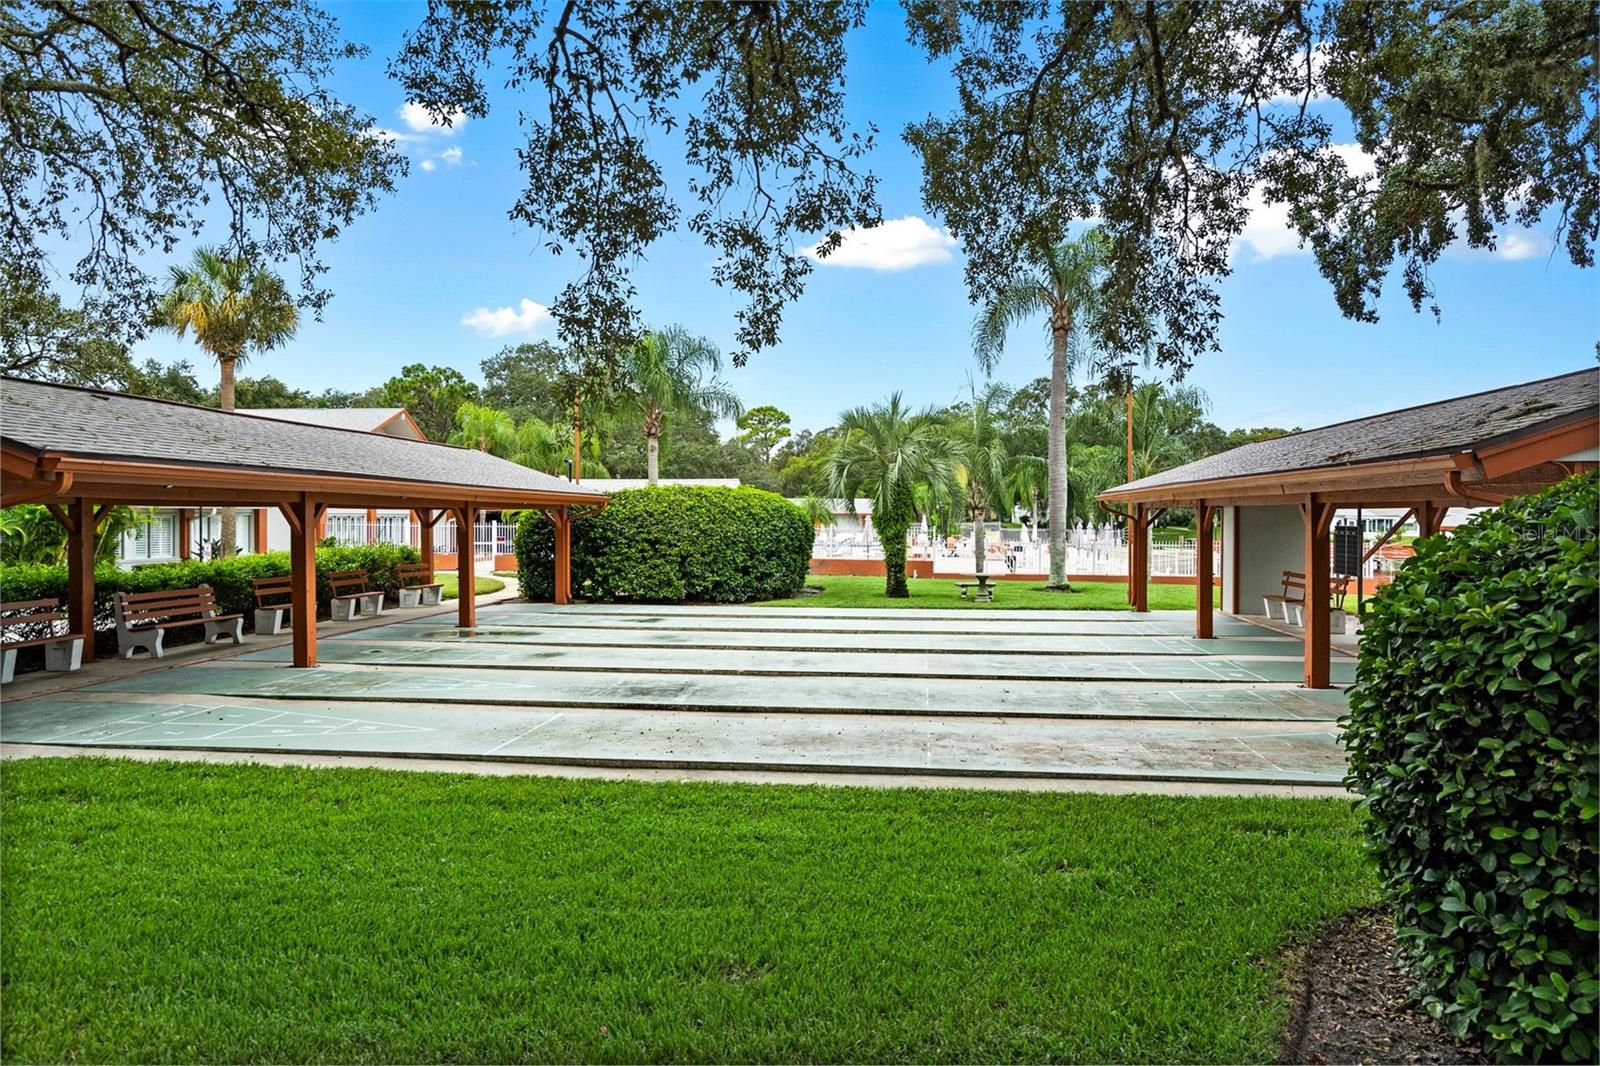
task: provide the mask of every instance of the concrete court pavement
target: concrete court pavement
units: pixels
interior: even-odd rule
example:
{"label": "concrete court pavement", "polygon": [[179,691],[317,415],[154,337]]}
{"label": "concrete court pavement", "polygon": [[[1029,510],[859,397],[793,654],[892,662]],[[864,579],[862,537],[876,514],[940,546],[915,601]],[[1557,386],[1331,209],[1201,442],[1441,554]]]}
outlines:
{"label": "concrete court pavement", "polygon": [[[1344,767],[1333,721],[1344,711],[1343,693],[1301,690],[1298,642],[1221,615],[1216,641],[1195,641],[1187,612],[904,611],[875,609],[572,606],[503,602],[482,604],[476,630],[457,630],[449,614],[390,613],[392,624],[341,631],[320,641],[322,668],[305,672],[286,668],[287,649],[259,644],[174,669],[109,673],[79,689],[8,700],[0,714],[0,743],[8,756],[46,751],[179,752],[237,759],[330,759],[465,769],[514,766],[567,772],[907,783],[914,781],[1129,790],[1336,792]],[[1335,681],[1351,680],[1353,661],[1335,657]]]}

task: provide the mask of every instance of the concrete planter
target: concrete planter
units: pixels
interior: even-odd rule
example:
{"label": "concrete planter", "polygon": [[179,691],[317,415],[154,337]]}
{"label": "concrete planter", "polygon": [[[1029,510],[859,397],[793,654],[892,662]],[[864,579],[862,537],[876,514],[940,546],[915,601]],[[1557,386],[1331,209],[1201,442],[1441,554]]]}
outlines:
{"label": "concrete planter", "polygon": [[1331,634],[1345,634],[1347,630],[1347,613],[1342,609],[1332,609],[1329,613],[1329,628]]}

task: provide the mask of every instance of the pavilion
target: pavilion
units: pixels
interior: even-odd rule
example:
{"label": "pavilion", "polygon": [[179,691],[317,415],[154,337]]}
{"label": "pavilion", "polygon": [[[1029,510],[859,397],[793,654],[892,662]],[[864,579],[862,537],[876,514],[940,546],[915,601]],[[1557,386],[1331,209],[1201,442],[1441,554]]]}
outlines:
{"label": "pavilion", "polygon": [[1329,597],[1327,593],[1330,575],[1330,528],[1336,508],[1399,506],[1409,509],[1390,531],[1415,516],[1424,536],[1437,533],[1450,507],[1496,505],[1511,497],[1536,492],[1576,472],[1594,469],[1600,459],[1600,367],[1345,422],[1247,445],[1110,489],[1096,499],[1129,520],[1130,593],[1136,611],[1148,611],[1150,528],[1169,507],[1194,508],[1198,522],[1196,637],[1212,638],[1213,525],[1220,513],[1224,546],[1221,577],[1223,610],[1238,615],[1260,614],[1262,595],[1279,592],[1284,570],[1305,574],[1304,683],[1309,688],[1329,688]]}
{"label": "pavilion", "polygon": [[[327,507],[392,507],[414,511],[421,529],[421,557],[432,568],[434,522],[451,513],[461,529],[470,530],[482,509],[536,509],[550,517],[556,533],[555,602],[570,601],[571,522],[605,507],[606,494],[475,450],[393,436],[167,402],[124,394],[0,377],[0,507],[30,502],[44,504],[68,532],[69,612],[73,631],[93,636],[96,532],[109,508],[116,505],[277,507],[290,525],[294,666],[316,666],[316,626],[300,622],[316,618],[315,548],[318,519]],[[465,628],[475,625],[473,553],[457,553],[459,577],[458,623]],[[84,659],[93,659],[93,639],[85,640]]]}

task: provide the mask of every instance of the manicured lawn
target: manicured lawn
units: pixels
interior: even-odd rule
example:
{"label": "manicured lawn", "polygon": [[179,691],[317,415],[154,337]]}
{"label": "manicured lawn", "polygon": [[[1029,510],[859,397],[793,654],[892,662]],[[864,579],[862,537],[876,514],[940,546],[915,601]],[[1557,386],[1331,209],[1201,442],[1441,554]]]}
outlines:
{"label": "manicured lawn", "polygon": [[[459,581],[455,574],[437,573],[434,578],[443,585],[442,594],[442,599],[453,599],[459,595]],[[499,591],[505,587],[505,582],[494,578],[477,576],[474,582],[474,595],[481,595]]]}
{"label": "manicured lawn", "polygon": [[[883,577],[826,576],[808,576],[807,587],[823,589],[820,594],[760,602],[757,606],[941,608],[1004,609],[1063,609],[1130,610],[1124,582],[1077,582],[1070,593],[1045,591],[1042,581],[997,581],[994,601],[986,604],[960,598],[955,579],[912,579],[909,583],[910,599],[888,600],[884,595]],[[1192,585],[1151,584],[1150,589],[1151,610],[1194,609],[1195,591]],[[1214,603],[1220,603],[1220,589],[1215,590]]]}
{"label": "manicured lawn", "polygon": [[1286,1008],[1276,989],[1278,946],[1331,915],[1374,901],[1376,885],[1349,802],[572,781],[367,771],[55,759],[8,762],[0,772],[4,1007],[0,1047],[6,1061],[1026,1060],[1235,1062],[1272,1060]]}

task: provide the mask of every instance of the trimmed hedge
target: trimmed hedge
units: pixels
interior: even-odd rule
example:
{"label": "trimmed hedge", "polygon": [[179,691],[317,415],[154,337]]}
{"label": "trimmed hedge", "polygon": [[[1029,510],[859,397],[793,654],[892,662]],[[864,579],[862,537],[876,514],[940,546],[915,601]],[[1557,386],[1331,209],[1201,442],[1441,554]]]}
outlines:
{"label": "trimmed hedge", "polygon": [[[739,602],[795,595],[802,588],[808,572],[814,529],[802,510],[776,494],[747,487],[661,486],[617,492],[604,512],[573,524],[572,582],[575,596],[601,602]],[[542,515],[529,511],[519,520],[515,540],[522,597],[529,600],[553,599],[554,529]]]}
{"label": "trimmed hedge", "polygon": [[[96,568],[95,614],[97,631],[97,651],[115,652],[114,601],[116,592],[138,592],[190,588],[207,583],[213,588],[220,613],[243,612],[247,628],[253,625],[254,598],[251,582],[257,578],[290,574],[290,556],[285,551],[256,555],[242,555],[223,560],[175,562],[124,570],[107,563]],[[319,612],[327,616],[332,595],[326,579],[327,572],[358,568],[366,570],[371,587],[383,588],[392,602],[398,602],[397,566],[421,561],[418,551],[408,546],[371,545],[317,549]],[[68,591],[66,566],[0,566],[0,602],[22,601],[49,597],[65,601]],[[181,629],[168,636],[171,643],[178,643],[187,633]]]}
{"label": "trimmed hedge", "polygon": [[1596,527],[1600,481],[1590,473],[1478,517],[1449,536],[1428,538],[1374,602],[1344,728],[1352,786],[1371,815],[1368,829],[1396,915],[1399,937],[1428,1008],[1460,1035],[1480,1038],[1501,1060],[1594,1062],[1597,1040],[1597,868],[1597,775],[1600,558]]}

